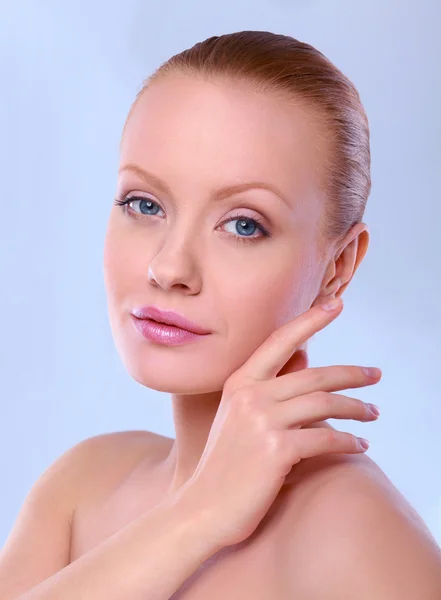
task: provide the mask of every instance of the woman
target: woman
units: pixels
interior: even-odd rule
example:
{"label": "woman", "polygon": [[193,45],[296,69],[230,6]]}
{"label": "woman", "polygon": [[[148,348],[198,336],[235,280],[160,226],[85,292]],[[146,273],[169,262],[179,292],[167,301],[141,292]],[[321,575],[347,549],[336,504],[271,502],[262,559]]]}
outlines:
{"label": "woman", "polygon": [[337,392],[378,383],[382,372],[351,365],[308,368],[307,341],[337,317],[342,310],[341,297],[367,251],[369,234],[362,219],[371,186],[368,120],[353,84],[317,50],[290,37],[262,31],[246,31],[210,38],[164,63],[147,81],[131,109],[122,135],[117,193],[106,236],[104,263],[110,322],[117,347],[129,375],[146,387],[171,393],[176,440],[139,430],[94,437],[68,452],[34,505],[47,507],[64,485],[63,515],[73,518],[68,538],[53,535],[31,576],[12,576],[14,542],[19,549],[19,535],[11,539],[1,567],[7,598],[107,598],[189,598],[404,599],[434,600],[441,597],[441,552],[421,519],[381,471],[365,454],[367,443],[326,423],[328,417],[373,422],[378,416],[378,408]]}

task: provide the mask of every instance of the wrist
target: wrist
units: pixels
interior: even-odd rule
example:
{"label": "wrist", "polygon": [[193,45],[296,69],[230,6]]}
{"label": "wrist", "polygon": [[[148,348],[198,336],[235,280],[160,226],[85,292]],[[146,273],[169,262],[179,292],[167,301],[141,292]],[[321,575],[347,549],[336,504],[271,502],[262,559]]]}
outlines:
{"label": "wrist", "polygon": [[165,501],[174,518],[181,535],[186,539],[191,548],[193,548],[198,555],[202,555],[207,559],[221,549],[224,546],[216,536],[214,527],[215,521],[211,510],[203,506],[195,500],[194,496],[185,485]]}

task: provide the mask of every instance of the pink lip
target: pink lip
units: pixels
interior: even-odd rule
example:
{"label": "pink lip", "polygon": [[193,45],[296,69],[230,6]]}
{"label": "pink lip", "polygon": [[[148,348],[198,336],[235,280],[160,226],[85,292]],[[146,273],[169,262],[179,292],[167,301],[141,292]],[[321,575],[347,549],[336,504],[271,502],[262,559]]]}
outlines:
{"label": "pink lip", "polygon": [[205,335],[211,333],[211,332],[173,311],[165,311],[153,306],[143,306],[133,310],[132,313],[137,319],[148,319],[161,324],[171,325],[185,331],[200,335]]}
{"label": "pink lip", "polygon": [[150,319],[139,319],[132,315],[133,323],[136,329],[143,337],[152,342],[167,346],[176,346],[203,339],[207,336],[198,334],[170,325],[162,324]]}

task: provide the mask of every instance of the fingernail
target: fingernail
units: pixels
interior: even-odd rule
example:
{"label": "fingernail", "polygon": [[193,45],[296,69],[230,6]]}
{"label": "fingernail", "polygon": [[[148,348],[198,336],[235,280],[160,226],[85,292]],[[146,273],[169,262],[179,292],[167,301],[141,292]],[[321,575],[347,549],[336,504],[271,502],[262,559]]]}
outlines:
{"label": "fingernail", "polygon": [[334,310],[340,306],[341,302],[340,297],[336,297],[331,299],[324,304],[320,305],[322,309],[329,312]]}
{"label": "fingernail", "polygon": [[360,437],[358,437],[358,441],[360,446],[365,450],[368,449],[370,444],[368,440],[364,438]]}
{"label": "fingernail", "polygon": [[376,379],[377,377],[381,375],[381,369],[373,367],[363,367],[362,369],[365,374],[369,377]]}
{"label": "fingernail", "polygon": [[379,407],[374,404],[370,403],[367,403],[368,406],[371,411],[374,415],[379,416],[380,414],[380,412]]}

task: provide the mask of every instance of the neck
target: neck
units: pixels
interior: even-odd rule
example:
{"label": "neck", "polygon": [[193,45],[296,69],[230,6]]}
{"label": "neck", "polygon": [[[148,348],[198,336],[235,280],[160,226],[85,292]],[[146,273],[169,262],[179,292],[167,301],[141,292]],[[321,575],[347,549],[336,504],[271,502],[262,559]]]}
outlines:
{"label": "neck", "polygon": [[173,417],[175,429],[175,439],[168,459],[168,463],[171,470],[171,483],[168,492],[172,493],[185,484],[192,476],[200,460],[207,442],[208,436],[219,406],[222,395],[222,391],[193,395],[186,395],[172,394]]}

